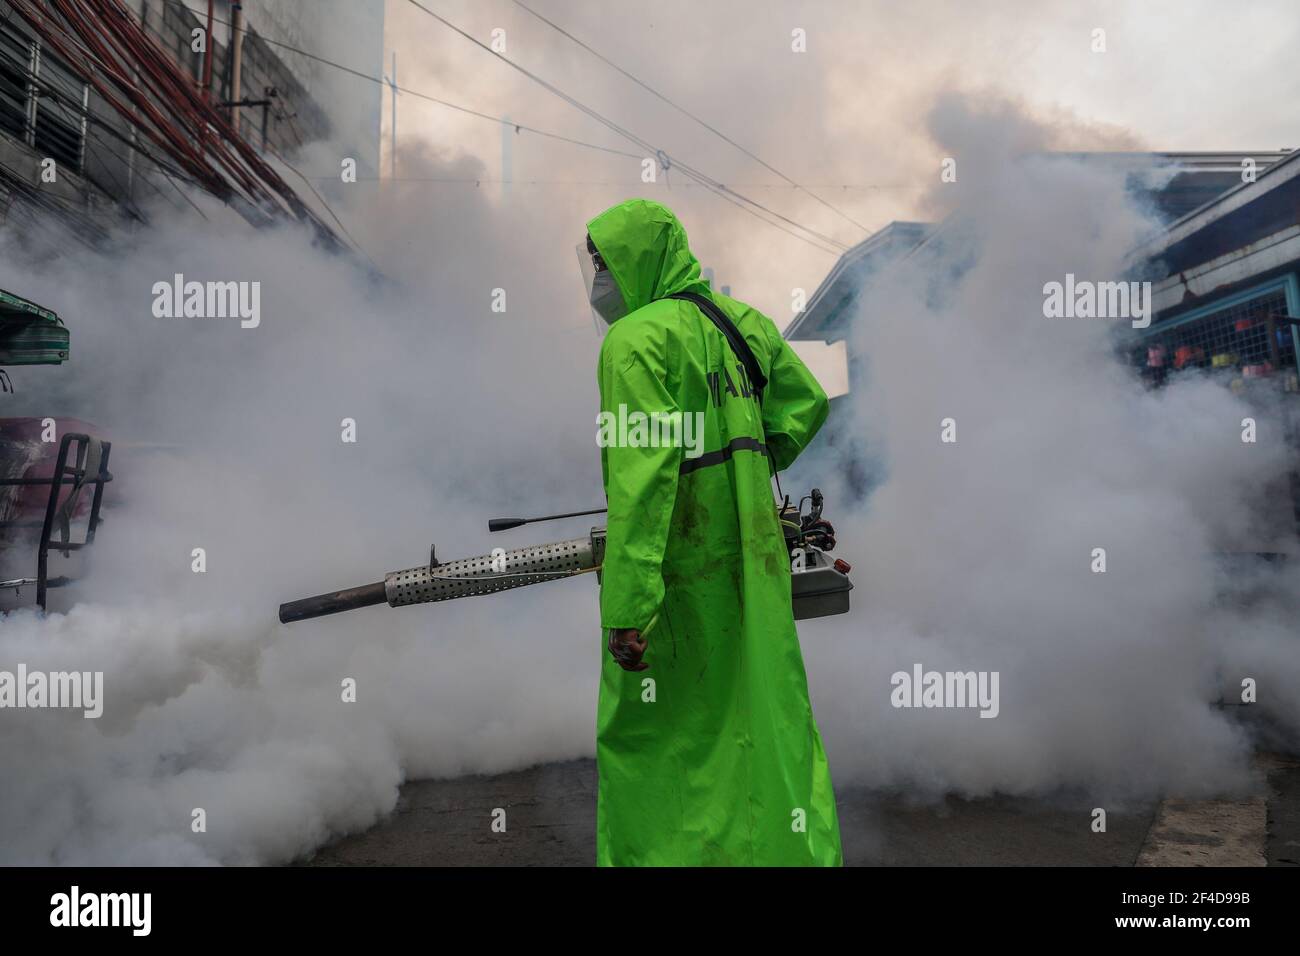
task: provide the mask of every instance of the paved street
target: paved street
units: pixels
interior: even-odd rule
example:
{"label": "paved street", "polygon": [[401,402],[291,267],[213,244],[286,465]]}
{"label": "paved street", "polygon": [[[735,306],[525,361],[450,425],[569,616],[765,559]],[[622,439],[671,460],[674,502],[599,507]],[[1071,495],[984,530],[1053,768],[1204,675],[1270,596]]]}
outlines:
{"label": "paved street", "polygon": [[[1174,798],[1109,814],[1106,834],[1090,831],[1091,806],[1011,798],[962,800],[951,797],[939,804],[913,804],[897,797],[850,788],[840,793],[838,804],[847,865],[1065,865],[1132,866],[1300,865],[1300,761],[1262,754],[1257,763],[1267,775],[1267,792],[1245,800],[1187,802]],[[392,817],[367,832],[344,838],[317,852],[310,865],[590,865],[594,862],[595,766],[591,759],[539,766],[515,773],[407,783]],[[506,809],[506,833],[491,832],[492,811],[498,807]]]}

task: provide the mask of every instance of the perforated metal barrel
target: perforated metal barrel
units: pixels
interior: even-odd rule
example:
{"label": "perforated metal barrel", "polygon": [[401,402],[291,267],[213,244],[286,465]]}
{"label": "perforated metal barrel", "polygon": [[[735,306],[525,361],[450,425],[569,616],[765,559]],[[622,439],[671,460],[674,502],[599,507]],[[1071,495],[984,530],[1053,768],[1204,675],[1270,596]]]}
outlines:
{"label": "perforated metal barrel", "polygon": [[393,607],[487,594],[556,579],[566,574],[591,569],[597,566],[603,557],[604,534],[601,528],[599,534],[536,546],[512,549],[487,555],[387,573],[384,584],[387,601]]}

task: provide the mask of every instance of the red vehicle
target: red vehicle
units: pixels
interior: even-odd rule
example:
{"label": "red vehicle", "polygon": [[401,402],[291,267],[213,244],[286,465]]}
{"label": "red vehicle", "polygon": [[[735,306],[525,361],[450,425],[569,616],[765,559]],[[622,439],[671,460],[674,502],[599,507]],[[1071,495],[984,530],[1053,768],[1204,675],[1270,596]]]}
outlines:
{"label": "red vehicle", "polygon": [[[112,479],[108,467],[111,444],[97,435],[94,426],[74,418],[0,418],[0,602],[9,605],[34,600],[43,610],[48,588],[68,583],[68,576],[49,577],[49,553],[53,551],[67,557],[89,546],[94,540],[105,485]],[[0,289],[0,366],[61,364],[69,358],[69,332],[55,313]],[[6,392],[13,390],[7,374],[0,367],[0,384]],[[86,528],[78,541],[75,529]]]}

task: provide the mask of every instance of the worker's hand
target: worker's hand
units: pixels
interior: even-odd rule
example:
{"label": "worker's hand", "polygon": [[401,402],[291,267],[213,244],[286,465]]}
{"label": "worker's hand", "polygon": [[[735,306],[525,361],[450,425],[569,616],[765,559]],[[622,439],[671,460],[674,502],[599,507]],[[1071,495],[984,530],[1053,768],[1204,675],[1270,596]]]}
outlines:
{"label": "worker's hand", "polygon": [[642,671],[650,666],[641,659],[648,644],[637,629],[620,629],[610,628],[608,647],[609,651],[619,665],[626,671]]}

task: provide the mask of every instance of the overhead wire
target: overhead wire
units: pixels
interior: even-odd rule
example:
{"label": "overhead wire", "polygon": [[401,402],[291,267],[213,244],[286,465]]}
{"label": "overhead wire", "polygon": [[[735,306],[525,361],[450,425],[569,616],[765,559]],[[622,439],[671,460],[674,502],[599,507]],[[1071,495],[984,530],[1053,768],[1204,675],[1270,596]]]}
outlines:
{"label": "overhead wire", "polygon": [[[280,153],[268,145],[267,147],[277,159],[295,174],[303,182],[325,209],[347,238],[357,250],[361,253],[375,270],[379,272],[379,267],[355,238],[351,234],[325,198],[315,187],[309,178],[304,175],[296,166],[291,163]],[[286,112],[285,116],[301,148],[303,144],[303,139],[298,129],[293,115]]]}
{"label": "overhead wire", "polygon": [[[505,62],[596,119],[608,128],[642,148],[643,153],[634,153],[576,139],[480,111],[397,84],[398,92],[426,100],[469,115],[513,127],[517,132],[522,131],[583,147],[635,159],[662,158],[704,187],[764,222],[829,254],[837,255],[850,248],[847,244],[811,229],[786,216],[734,191],[730,187],[675,158],[596,113],[534,74],[510,60],[497,54],[484,44],[421,4],[415,3],[417,7]],[[384,86],[392,85],[385,80],[293,45],[256,34],[259,40],[332,67],[362,79]],[[196,14],[203,12],[178,0],[162,0]],[[783,227],[773,218],[807,234],[807,236]]]}
{"label": "overhead wire", "polygon": [[[256,33],[257,40],[263,42],[384,87],[393,87],[400,93],[492,122],[513,127],[518,132],[525,132],[589,149],[636,159],[642,159],[643,155],[577,139],[490,114],[399,84],[391,84],[382,77],[377,77],[293,45],[268,38],[260,33]],[[163,0],[163,2],[185,9],[195,14],[203,12],[187,5],[180,0]],[[228,25],[227,21],[214,18],[214,22]]]}
{"label": "overhead wire", "polygon": [[[689,177],[706,186],[716,194],[771,226],[778,228],[825,252],[839,254],[848,249],[848,245],[802,224],[736,191],[662,150],[588,106],[541,76],[495,50],[474,36],[432,10],[417,0],[407,0],[410,4],[545,89],[616,133],[646,150],[648,155],[658,158],[665,169],[672,167],[680,169]],[[762,215],[760,211],[807,234],[801,235],[784,228]]]}
{"label": "overhead wire", "polygon": [[521,0],[512,0],[516,5],[532,16],[553,29],[640,87],[698,124],[782,179],[793,188],[802,191],[839,216],[870,235],[874,230],[862,224],[840,209],[814,193],[708,122],[686,108],[681,106],[555,22],[539,13]]}
{"label": "overhead wire", "polygon": [[[415,0],[409,0],[416,7],[467,39],[496,56],[547,90],[598,121],[607,128],[653,154],[665,169],[677,168],[695,182],[678,184],[685,187],[696,186],[708,189],[749,214],[829,254],[838,254],[849,247],[832,237],[816,231],[735,191],[732,187],[715,179],[659,149],[630,131],[625,129],[569,95],[543,78],[501,55]],[[493,122],[511,125],[517,131],[528,132],[582,147],[632,158],[645,159],[645,155],[603,146],[494,116],[406,87],[398,85],[397,91]],[[258,40],[322,63],[368,81],[390,86],[385,79],[373,76],[292,45],[283,43],[255,33]],[[317,197],[336,224],[347,236],[347,230],[334,212],[301,172],[285,161],[283,156],[276,153],[277,158],[303,180]],[[163,163],[138,144],[126,142],[127,146],[140,152],[153,162],[167,175]],[[197,14],[202,12],[177,0],[163,0]],[[808,188],[783,176],[791,187],[807,192]],[[771,188],[778,184],[747,184],[746,187]],[[193,206],[193,201],[173,182],[174,188]],[[709,125],[678,106],[681,111],[703,125]],[[117,131],[102,123],[102,127],[111,134],[117,135]],[[784,223],[801,232],[795,232],[783,227],[780,223]],[[671,104],[670,100],[651,90]],[[574,41],[589,48],[574,37]],[[761,159],[754,157],[759,162],[766,166]],[[99,122],[93,115],[90,120]],[[772,169],[778,175],[782,175],[779,171]],[[732,144],[748,153],[737,144]]]}
{"label": "overhead wire", "polygon": [[[605,186],[625,188],[634,185],[645,186],[657,184],[635,183],[619,180],[581,180],[571,179],[559,180],[497,179],[489,177],[435,177],[405,176],[393,177],[369,176],[358,177],[357,181],[362,182],[501,184],[559,186],[563,185],[586,186]],[[846,190],[903,189],[914,189],[914,184],[857,184],[851,183],[833,184],[815,184],[816,188]],[[730,183],[734,187],[745,188],[794,189],[785,183]],[[694,182],[677,182],[664,188],[678,189],[705,188],[702,184]],[[332,175],[308,177],[316,181],[326,181],[340,178],[336,172]]]}

